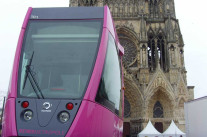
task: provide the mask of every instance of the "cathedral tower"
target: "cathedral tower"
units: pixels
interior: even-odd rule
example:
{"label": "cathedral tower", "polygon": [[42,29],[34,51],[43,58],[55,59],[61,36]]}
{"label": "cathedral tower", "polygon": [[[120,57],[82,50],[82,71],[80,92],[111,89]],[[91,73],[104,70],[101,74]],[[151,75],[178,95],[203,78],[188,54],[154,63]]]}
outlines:
{"label": "cathedral tower", "polygon": [[103,6],[107,4],[109,7],[113,16],[120,42],[125,49],[125,54],[123,58],[124,64],[124,78],[126,90],[125,93],[125,107],[124,132],[125,136],[128,135],[136,136],[146,125],[149,119],[151,120],[155,127],[161,132],[166,130],[170,124],[171,120],[174,120],[177,126],[183,131],[185,131],[184,102],[194,99],[194,86],[187,86],[186,72],[184,60],[184,44],[181,32],[180,31],[179,23],[175,13],[174,0],[70,0],[70,6]]}

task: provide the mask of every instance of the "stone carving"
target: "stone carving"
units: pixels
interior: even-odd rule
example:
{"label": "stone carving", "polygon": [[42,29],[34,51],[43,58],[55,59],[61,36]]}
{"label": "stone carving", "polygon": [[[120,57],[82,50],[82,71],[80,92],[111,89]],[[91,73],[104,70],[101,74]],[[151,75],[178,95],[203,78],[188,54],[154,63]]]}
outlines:
{"label": "stone carving", "polygon": [[174,67],[176,65],[175,62],[175,58],[176,60],[175,55],[175,48],[172,44],[170,48],[170,53],[171,59],[170,57],[171,61],[171,63]]}
{"label": "stone carving", "polygon": [[153,84],[153,88],[156,88],[160,86],[164,88],[166,88],[167,87],[165,81],[160,77],[162,76],[158,76],[156,80],[155,80]]}
{"label": "stone carving", "polygon": [[[133,24],[128,21],[123,21],[118,24],[120,25],[116,25],[116,28],[120,28],[125,27],[132,31],[134,31],[134,27]],[[135,31],[134,33],[136,34]]]}
{"label": "stone carving", "polygon": [[145,67],[147,66],[147,51],[145,46],[143,44],[142,51],[142,66]]}

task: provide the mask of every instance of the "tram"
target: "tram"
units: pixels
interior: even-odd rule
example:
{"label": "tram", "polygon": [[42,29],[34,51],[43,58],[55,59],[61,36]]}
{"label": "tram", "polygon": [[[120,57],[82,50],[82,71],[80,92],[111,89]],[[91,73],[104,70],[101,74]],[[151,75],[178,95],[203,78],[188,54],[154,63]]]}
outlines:
{"label": "tram", "polygon": [[2,137],[18,136],[22,136],[61,137],[121,137],[123,132],[123,124],[124,88],[122,66],[122,57],[124,53],[124,48],[120,45],[110,11],[108,7],[82,7],[60,8],[29,8],[22,26],[17,46],[8,92],[3,119]]}

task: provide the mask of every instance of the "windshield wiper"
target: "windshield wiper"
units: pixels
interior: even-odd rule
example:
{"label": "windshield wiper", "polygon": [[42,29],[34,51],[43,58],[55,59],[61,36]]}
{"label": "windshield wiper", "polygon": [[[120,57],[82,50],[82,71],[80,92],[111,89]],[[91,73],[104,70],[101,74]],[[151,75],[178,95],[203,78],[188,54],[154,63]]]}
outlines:
{"label": "windshield wiper", "polygon": [[[32,74],[32,71],[31,71],[30,66],[27,66],[26,70],[27,70],[27,73],[29,73],[30,75],[28,75],[29,80],[38,98],[40,98],[40,97],[35,87],[36,86],[43,100],[44,99],[44,97],[38,83],[37,82],[33,74]],[[32,82],[32,81],[34,81]],[[33,82],[35,82],[33,83]]]}
{"label": "windshield wiper", "polygon": [[[26,65],[26,73],[24,79],[23,85],[23,89],[24,89],[26,84],[27,78],[29,78],[29,80],[34,91],[38,98],[38,99],[43,98],[44,100],[44,97],[40,88],[33,74],[32,73],[31,69],[30,68],[31,64],[33,59],[34,51],[33,51],[32,55],[29,61],[28,65]],[[36,88],[35,87],[37,87],[37,91]],[[40,95],[38,94],[40,93]],[[39,96],[41,95],[41,97]],[[39,90],[39,93],[38,92]]]}
{"label": "windshield wiper", "polygon": [[26,71],[23,84],[23,90],[25,87],[28,75],[27,67],[30,66],[31,66],[32,60],[33,60],[34,50],[28,64],[26,65],[26,69],[25,73]]}

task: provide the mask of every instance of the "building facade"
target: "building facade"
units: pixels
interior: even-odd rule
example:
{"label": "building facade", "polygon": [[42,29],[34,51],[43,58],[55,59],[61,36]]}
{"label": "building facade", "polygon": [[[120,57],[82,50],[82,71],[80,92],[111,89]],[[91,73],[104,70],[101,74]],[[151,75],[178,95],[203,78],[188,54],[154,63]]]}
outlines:
{"label": "building facade", "polygon": [[125,54],[123,58],[124,66],[125,98],[124,135],[136,136],[146,125],[149,119],[151,120],[155,127],[157,129],[161,132],[165,131],[171,123],[171,120],[174,120],[177,126],[183,131],[185,131],[184,102],[194,99],[194,86],[187,86],[186,72],[184,60],[184,44],[178,20],[175,14],[174,0],[70,0],[70,7],[79,6],[101,6],[108,5],[111,11],[116,27],[120,42],[125,49]]}

